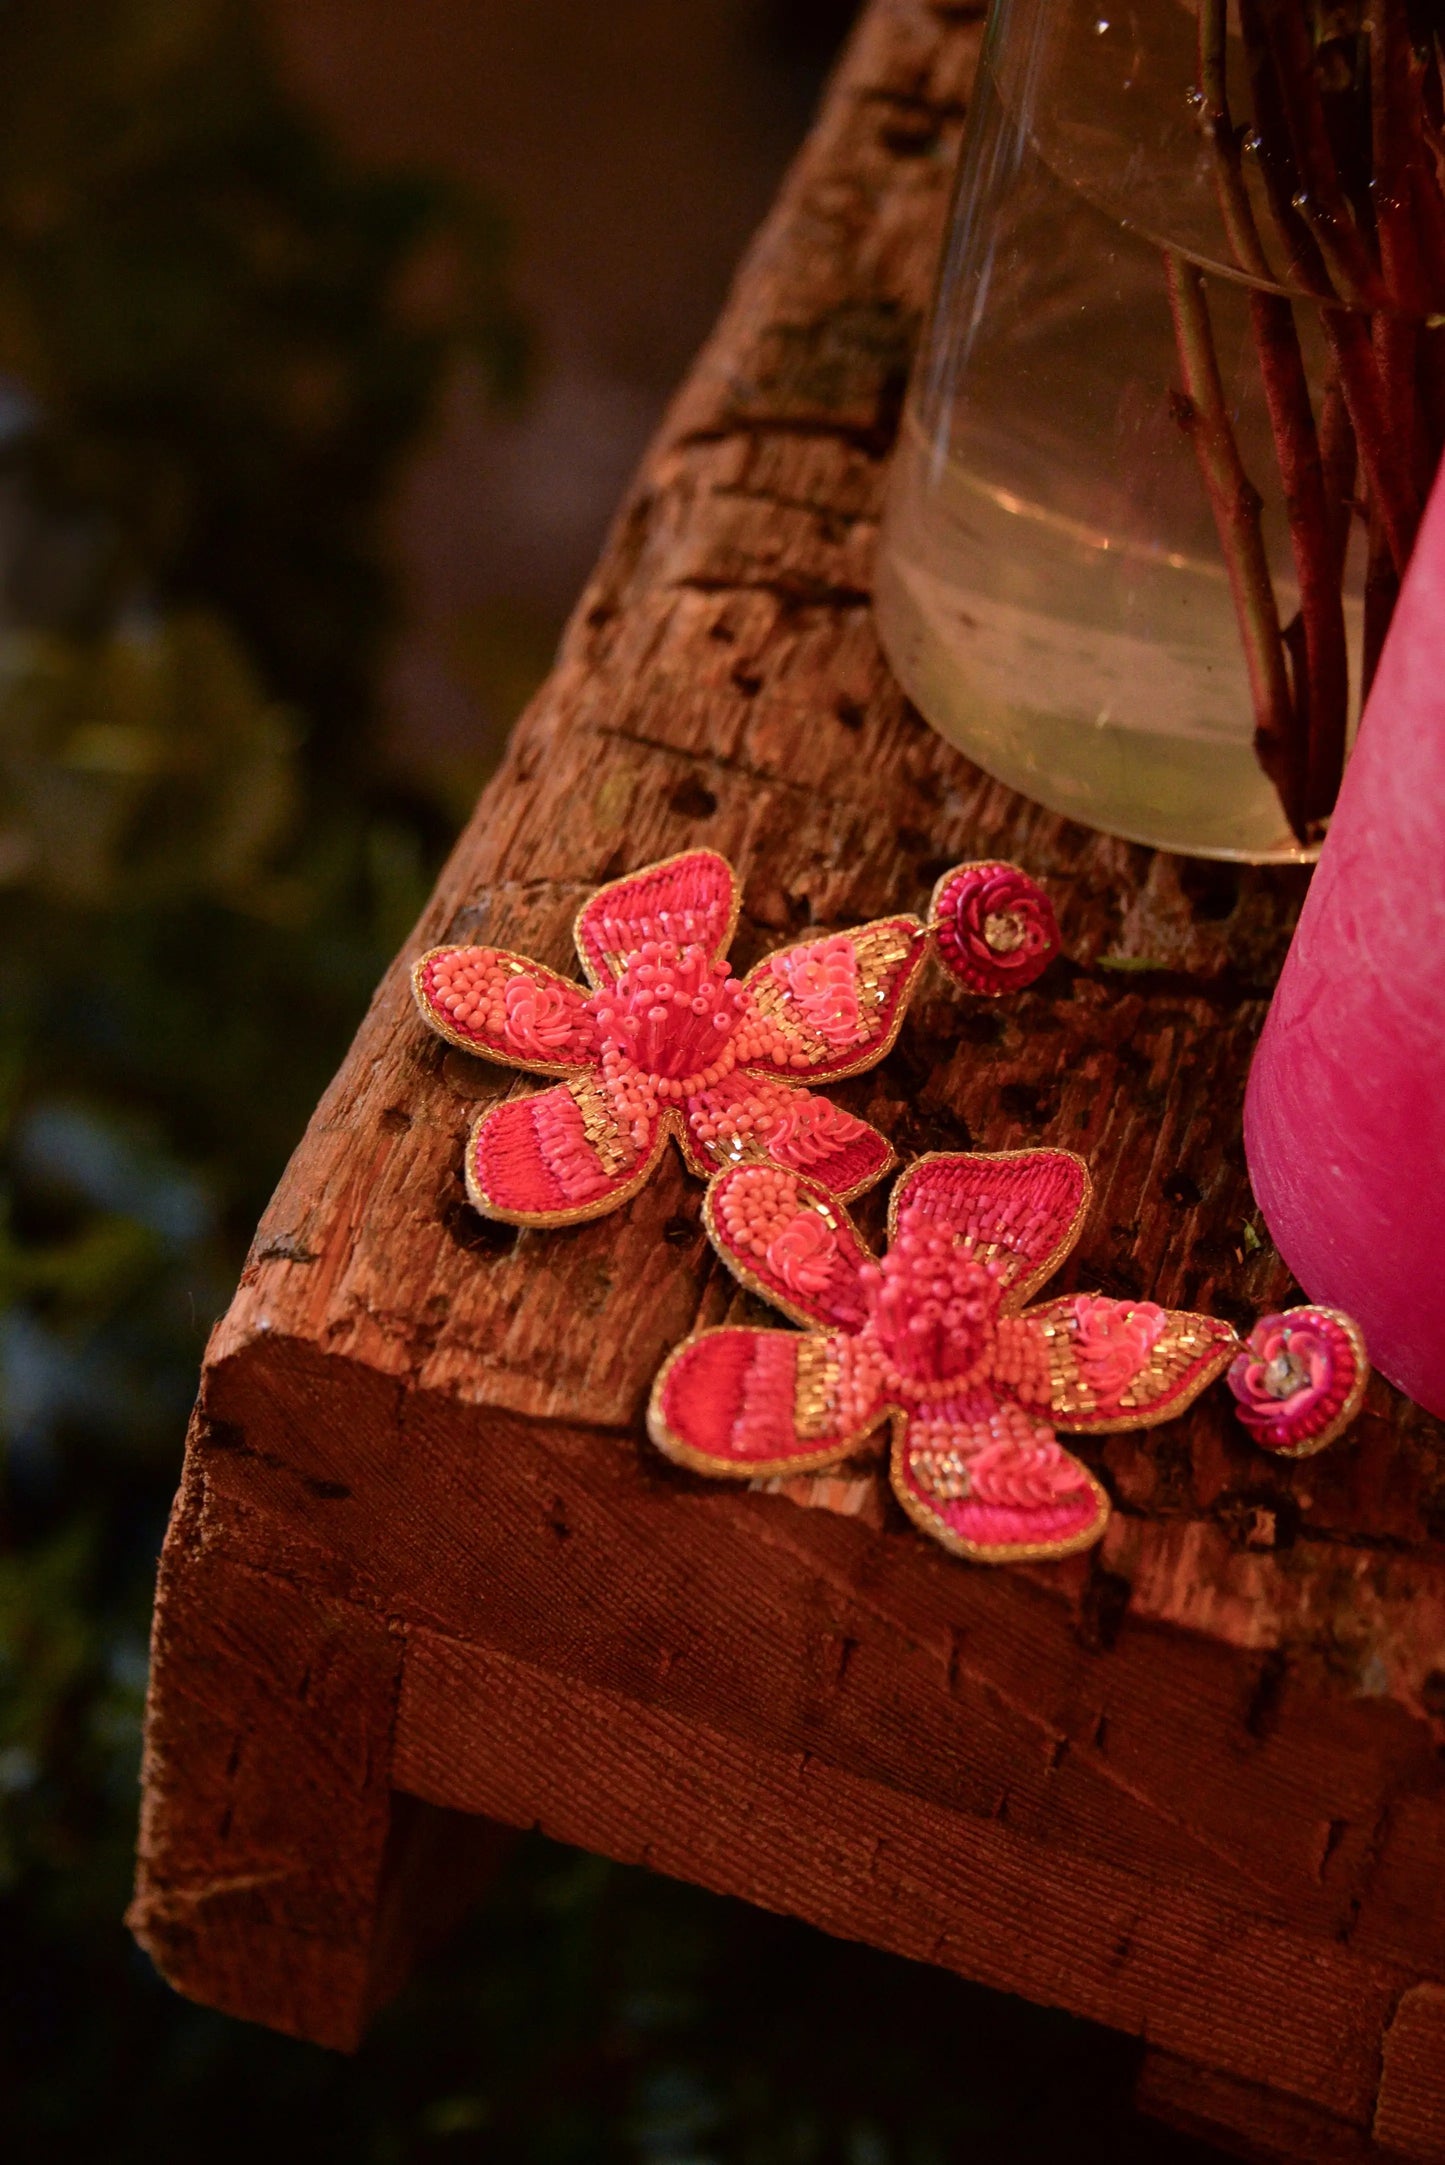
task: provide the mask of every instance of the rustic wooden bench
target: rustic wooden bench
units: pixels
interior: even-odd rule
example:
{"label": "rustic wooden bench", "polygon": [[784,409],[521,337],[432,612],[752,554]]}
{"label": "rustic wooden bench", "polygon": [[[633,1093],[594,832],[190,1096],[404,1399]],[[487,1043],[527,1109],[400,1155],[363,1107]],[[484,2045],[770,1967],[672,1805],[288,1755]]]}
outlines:
{"label": "rustic wooden bench", "polygon": [[1445,1435],[1378,1381],[1351,1438],[1322,1460],[1287,1466],[1251,1450],[1217,1390],[1174,1427],[1084,1446],[1118,1503],[1104,1547],[1063,1565],[991,1571],[954,1562],[908,1528],[870,1467],[768,1493],[711,1484],[669,1466],[643,1441],[642,1406],[660,1357],[694,1323],[748,1312],[700,1234],[700,1190],[674,1157],[623,1213],[570,1231],[515,1233],[473,1215],[459,1182],[462,1140],[479,1107],[520,1083],[429,1036],[408,1000],[406,964],[431,942],[477,935],[571,969],[570,919],[595,882],[702,841],[734,857],[746,887],[739,964],[783,934],[922,905],[941,866],[970,855],[1011,855],[1051,885],[1068,951],[1029,995],[995,1009],[931,980],[888,1062],[838,1094],[910,1150],[1060,1141],[1090,1155],[1099,1197],[1069,1282],[1252,1318],[1288,1289],[1251,1207],[1239,1136],[1244,1070],[1301,891],[1300,876],[1195,865],[1084,833],[996,787],[926,730],[888,677],[869,618],[870,568],[882,482],[942,218],[978,34],[976,6],[872,0],[804,153],[622,514],[557,662],[287,1171],[210,1352],[160,1576],[134,1931],[178,1989],[231,2013],[344,2048],[474,1886],[501,1822],[652,1866],[1141,2036],[1145,2108],[1257,2159],[1445,2158]]}

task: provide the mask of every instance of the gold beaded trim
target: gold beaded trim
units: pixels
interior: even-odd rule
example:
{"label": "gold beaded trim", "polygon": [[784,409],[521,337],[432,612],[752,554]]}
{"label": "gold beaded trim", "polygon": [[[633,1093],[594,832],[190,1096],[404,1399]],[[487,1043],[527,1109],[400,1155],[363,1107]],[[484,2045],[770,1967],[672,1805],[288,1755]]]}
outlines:
{"label": "gold beaded trim", "polygon": [[930,1494],[945,1502],[966,1500],[972,1492],[972,1481],[967,1455],[955,1446],[947,1449],[917,1448],[910,1453],[909,1464],[917,1483]]}
{"label": "gold beaded trim", "polygon": [[1074,1352],[1072,1319],[1044,1322],[1041,1327],[1047,1346],[1051,1408],[1056,1418],[1089,1417],[1095,1411],[1096,1399],[1081,1372]]}
{"label": "gold beaded trim", "polygon": [[805,1441],[832,1433],[836,1414],[840,1367],[833,1339],[809,1336],[799,1339],[795,1368],[794,1423],[798,1438]]}
{"label": "gold beaded trim", "polygon": [[822,1064],[829,1056],[830,1049],[824,1040],[799,1019],[788,987],[764,966],[748,975],[747,986],[760,1016],[778,1030],[789,1043],[805,1056],[810,1069]]}
{"label": "gold beaded trim", "polygon": [[850,936],[858,958],[858,970],[863,1018],[871,1037],[883,1019],[873,1011],[886,1005],[888,986],[901,965],[909,959],[917,936],[903,934],[897,925],[889,923],[875,927],[865,926]]}
{"label": "gold beaded trim", "polygon": [[610,1179],[616,1178],[635,1163],[638,1154],[630,1139],[618,1125],[604,1091],[591,1073],[567,1081],[566,1087],[577,1105],[584,1132],[604,1174]]}
{"label": "gold beaded trim", "polygon": [[1207,1342],[1192,1329],[1178,1330],[1172,1319],[1151,1350],[1147,1363],[1131,1384],[1119,1394],[1118,1405],[1128,1409],[1151,1406],[1168,1397],[1185,1372],[1197,1361]]}

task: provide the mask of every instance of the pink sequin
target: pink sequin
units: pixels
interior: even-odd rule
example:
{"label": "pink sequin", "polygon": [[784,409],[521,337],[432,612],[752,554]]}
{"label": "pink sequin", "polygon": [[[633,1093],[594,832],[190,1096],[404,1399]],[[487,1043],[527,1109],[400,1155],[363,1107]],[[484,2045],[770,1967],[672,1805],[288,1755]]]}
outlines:
{"label": "pink sequin", "polygon": [[962,1475],[954,1483],[965,1487],[969,1500],[1026,1511],[1046,1508],[1085,1489],[1077,1462],[1062,1450],[1050,1428],[1025,1414],[1019,1407],[1006,1402],[992,1409],[976,1426],[961,1430],[957,1423],[914,1419],[909,1428],[909,1456],[920,1481],[927,1488],[933,1464],[962,1461]]}
{"label": "pink sequin", "polygon": [[531,1054],[547,1061],[554,1060],[571,1045],[576,1034],[574,1020],[559,989],[527,979],[512,979],[505,987],[504,1000],[505,1032],[508,1042],[523,1054]]}
{"label": "pink sequin", "polygon": [[768,1129],[770,1148],[774,1155],[786,1155],[790,1163],[809,1170],[868,1134],[867,1125],[829,1099],[791,1092],[779,1100],[774,1100]]}
{"label": "pink sequin", "polygon": [[808,1209],[798,1211],[767,1245],[766,1260],[770,1269],[788,1289],[803,1295],[816,1295],[827,1289],[836,1249],[835,1236],[818,1210]]}
{"label": "pink sequin", "polygon": [[1087,1385],[1097,1400],[1113,1404],[1143,1367],[1169,1320],[1165,1310],[1152,1302],[1125,1304],[1100,1297],[1083,1295],[1072,1300],[1074,1353]]}
{"label": "pink sequin", "polygon": [[771,957],[770,968],[776,980],[787,988],[803,1023],[837,1053],[861,1043],[869,1033],[861,1009],[857,950],[847,935],[840,935]]}

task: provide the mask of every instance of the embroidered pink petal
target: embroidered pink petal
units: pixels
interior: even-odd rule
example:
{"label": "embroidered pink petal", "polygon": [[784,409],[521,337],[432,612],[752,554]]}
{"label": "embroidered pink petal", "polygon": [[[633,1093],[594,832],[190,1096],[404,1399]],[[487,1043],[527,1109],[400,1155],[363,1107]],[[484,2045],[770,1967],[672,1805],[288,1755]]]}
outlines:
{"label": "embroidered pink petal", "polygon": [[866,1312],[860,1273],[870,1257],[847,1214],[825,1188],[773,1165],[753,1164],[727,1171],[710,1185],[704,1207],[705,1225],[718,1252],[740,1281],[763,1294],[796,1320],[857,1330]]}
{"label": "embroidered pink petal", "polygon": [[805,1172],[841,1199],[851,1199],[875,1183],[895,1162],[891,1145],[873,1126],[816,1093],[795,1088],[786,1092],[783,1106],[767,1137],[767,1154],[780,1165]]}
{"label": "embroidered pink petal", "polygon": [[767,1160],[810,1176],[841,1200],[850,1200],[875,1182],[894,1162],[890,1144],[877,1130],[827,1099],[803,1089],[735,1070],[691,1095],[686,1106],[688,1157],[701,1176],[748,1162]]}
{"label": "embroidered pink petal", "polygon": [[911,1418],[895,1437],[890,1476],[900,1503],[917,1525],[951,1551],[982,1563],[1063,1557],[1090,1546],[1100,1538],[1109,1517],[1109,1499],[1093,1475],[1060,1446],[1049,1425],[1012,1404],[980,1392],[945,1418]]}
{"label": "embroidered pink petal", "polygon": [[581,1222],[618,1206],[650,1177],[666,1137],[660,1120],[623,1127],[595,1078],[589,1074],[548,1090],[500,1104],[485,1113],[473,1128],[466,1151],[467,1192],[475,1207],[486,1215],[516,1225],[555,1226]]}
{"label": "embroidered pink petal", "polygon": [[1359,1410],[1370,1374],[1362,1336],[1351,1318],[1335,1310],[1303,1307],[1261,1319],[1228,1370],[1228,1383],[1236,1401],[1236,1414],[1262,1448],[1287,1456],[1304,1457],[1323,1449],[1348,1426]]}
{"label": "embroidered pink petal", "polygon": [[940,960],[959,983],[974,993],[995,997],[1025,988],[1036,979],[1060,950],[1061,940],[1052,902],[1042,888],[1018,867],[1007,862],[987,861],[963,864],[943,876],[933,892],[932,911]]}
{"label": "embroidered pink petal", "polygon": [[485,1057],[534,1072],[569,1072],[592,1063],[597,1058],[597,1035],[581,987],[540,964],[503,950],[479,946],[434,948],[416,963],[412,975],[414,996],[428,1024],[450,1042]]}
{"label": "embroidered pink petal", "polygon": [[736,884],[730,864],[715,852],[703,850],[674,857],[604,886],[579,910],[574,927],[575,942],[589,976],[597,986],[613,982],[626,962],[648,942],[673,941],[680,946],[700,945],[711,959],[721,959],[731,941],[737,914]]}
{"label": "embroidered pink petal", "polygon": [[1048,1365],[1050,1406],[1057,1426],[1072,1433],[1098,1433],[1158,1424],[1184,1411],[1207,1386],[1226,1371],[1239,1345],[1231,1325],[1204,1315],[1165,1309],[1151,1302],[1127,1302],[1096,1295],[1074,1295],[1033,1307],[1019,1322],[1040,1345]]}
{"label": "embroidered pink petal", "polygon": [[994,1265],[1010,1306],[1016,1307],[1052,1274],[1076,1243],[1091,1201],[1091,1181],[1084,1161],[1068,1151],[1043,1149],[1001,1153],[959,1153],[928,1156],[907,1167],[895,1186],[890,1206],[890,1227],[896,1226],[905,1210],[919,1221],[929,1220],[958,1237],[976,1258]]}
{"label": "embroidered pink petal", "polygon": [[886,1412],[881,1404],[841,1399],[837,1384],[847,1358],[849,1342],[811,1333],[724,1329],[705,1332],[684,1342],[667,1361],[654,1386],[647,1418],[650,1438],[668,1457],[697,1471],[745,1478],[814,1470],[830,1464],[858,1449]]}
{"label": "embroidered pink petal", "polygon": [[920,921],[903,915],[810,941],[765,958],[744,981],[753,1004],[754,1020],[738,1031],[738,1062],[759,1073],[824,1080],[863,1071],[879,1062],[894,1042],[928,946]]}

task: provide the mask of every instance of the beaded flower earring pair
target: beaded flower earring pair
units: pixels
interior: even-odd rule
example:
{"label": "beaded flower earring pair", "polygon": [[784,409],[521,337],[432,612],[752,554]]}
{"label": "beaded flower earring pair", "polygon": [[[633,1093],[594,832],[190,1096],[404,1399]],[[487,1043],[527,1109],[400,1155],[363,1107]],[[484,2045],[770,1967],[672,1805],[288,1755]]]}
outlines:
{"label": "beaded flower earring pair", "polygon": [[663,1452],[697,1471],[743,1480],[820,1469],[855,1455],[888,1424],[894,1492],[914,1523],[955,1552],[982,1561],[1062,1556],[1097,1541],[1109,1516],[1106,1491],[1056,1437],[1150,1426],[1175,1416],[1227,1369],[1242,1419],[1263,1447],[1295,1456],[1322,1449],[1355,1415],[1369,1374],[1359,1333],[1347,1317],[1313,1307],[1266,1319],[1245,1339],[1216,1319],[1086,1293],[1026,1307],[1079,1239],[1091,1192],[1084,1161],[1060,1149],[928,1156],[903,1171],[892,1196],[886,1257],[871,1257],[843,1207],[897,1163],[884,1136],[810,1087],[867,1071],[891,1050],[929,950],[967,991],[994,997],[1030,985],[1060,948],[1049,898],[1016,866],[991,861],[958,866],[937,883],[928,921],[906,914],[791,945],[735,980],[726,959],[738,916],[737,882],[721,856],[697,850],[603,887],[579,912],[574,929],[586,987],[523,957],[485,946],[434,948],[417,963],[412,980],[421,1014],[448,1042],[510,1067],[560,1078],[552,1088],[491,1108],[474,1126],[465,1152],[467,1194],[481,1213],[524,1227],[573,1225],[613,1210],[644,1186],[672,1135],[690,1171],[709,1183],[703,1217],[715,1249],[740,1281],[804,1327],[804,1334],[731,1328],[694,1334],[669,1357],[652,1393],[648,1430]]}

